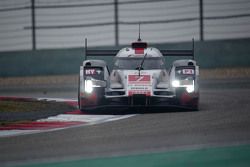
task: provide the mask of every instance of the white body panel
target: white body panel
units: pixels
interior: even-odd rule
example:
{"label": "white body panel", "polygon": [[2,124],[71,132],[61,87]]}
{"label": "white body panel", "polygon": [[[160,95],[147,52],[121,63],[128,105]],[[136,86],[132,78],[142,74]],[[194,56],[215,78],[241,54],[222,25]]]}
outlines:
{"label": "white body panel", "polygon": [[[173,62],[170,70],[164,66],[158,69],[153,68],[151,69],[144,69],[140,67],[134,67],[131,69],[127,69],[119,68],[119,63],[114,64],[118,66],[109,74],[108,69],[105,62],[100,60],[88,60],[84,61],[80,69],[79,90],[79,99],[87,99],[90,95],[86,93],[86,88],[85,80],[88,79],[92,80],[93,83],[97,83],[94,78],[91,79],[91,70],[87,72],[88,74],[87,79],[84,71],[85,67],[95,68],[99,68],[103,69],[103,82],[106,82],[105,87],[98,85],[95,87],[103,87],[104,90],[102,95],[96,95],[98,96],[102,96],[103,99],[110,99],[132,97],[135,95],[143,95],[147,98],[171,99],[182,100],[181,98],[183,98],[182,94],[186,94],[192,98],[199,98],[199,66],[197,66],[196,61],[188,59],[182,59]],[[119,51],[115,57],[116,60],[126,58],[130,60],[138,59],[142,59],[142,64],[148,61],[153,58],[159,58],[163,60],[163,56],[159,50],[155,48],[147,48],[141,49],[136,53],[136,49],[130,48],[124,48]],[[157,60],[156,63],[160,63]]]}

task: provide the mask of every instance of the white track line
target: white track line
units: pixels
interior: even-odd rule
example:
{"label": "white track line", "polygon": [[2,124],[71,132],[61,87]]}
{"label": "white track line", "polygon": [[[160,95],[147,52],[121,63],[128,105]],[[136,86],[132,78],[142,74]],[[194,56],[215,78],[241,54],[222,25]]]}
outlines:
{"label": "white track line", "polygon": [[77,99],[71,99],[57,98],[36,98],[37,100],[42,101],[51,101],[64,102],[70,101],[71,102],[77,102]]}
{"label": "white track line", "polygon": [[[84,124],[70,126],[62,128],[57,128],[44,130],[0,130],[0,137],[14,136],[30,134],[36,133],[40,133],[44,132],[53,131],[71,128],[74,127],[85,126],[99,124],[107,122],[115,121],[128,118],[136,115],[84,115],[78,114],[80,115],[68,114],[60,114],[56,116],[47,117],[49,118],[37,120],[39,122],[81,122]],[[64,102],[76,102],[76,100],[74,99],[70,99],[52,98],[37,98],[37,100],[51,101]]]}
{"label": "white track line", "polygon": [[15,136],[28,134],[37,133],[41,130],[0,130],[0,138],[3,137]]}
{"label": "white track line", "polygon": [[86,126],[87,124],[90,125],[97,124],[107,122],[119,120],[128,118],[136,115],[83,115],[65,114],[60,114],[60,115],[49,117],[45,119],[38,120],[38,121],[45,122],[65,122],[84,122]]}
{"label": "white track line", "polygon": [[110,115],[67,115],[62,114],[57,116],[56,116],[45,119],[37,120],[40,121],[44,122],[47,121],[52,121],[52,122],[56,121],[61,122],[59,121],[66,122],[70,122],[74,121],[83,122],[83,124],[78,125],[74,125],[61,128],[48,129],[38,130],[0,130],[0,138],[2,137],[6,137],[24,135],[37,133],[50,132],[55,131],[77,127],[87,126],[99,124],[107,122],[115,121],[128,118],[136,115],[120,115],[116,116]]}

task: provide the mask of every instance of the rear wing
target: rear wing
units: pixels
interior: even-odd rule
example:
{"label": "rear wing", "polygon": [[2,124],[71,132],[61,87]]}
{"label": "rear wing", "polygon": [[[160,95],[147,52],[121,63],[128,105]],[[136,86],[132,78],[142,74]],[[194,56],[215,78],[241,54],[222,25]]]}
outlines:
{"label": "rear wing", "polygon": [[[87,38],[85,38],[85,59],[83,60],[87,60],[89,56],[115,56],[119,51],[119,49],[118,49],[106,50],[108,49],[103,50],[97,49],[99,50],[89,49],[88,50],[87,43]],[[190,50],[160,50],[163,56],[179,56],[192,57],[193,61],[194,59],[194,39],[192,39],[192,49]]]}
{"label": "rear wing", "polygon": [[193,61],[194,59],[194,39],[192,39],[192,49],[190,50],[160,50],[164,57],[165,56],[179,56],[192,57]]}

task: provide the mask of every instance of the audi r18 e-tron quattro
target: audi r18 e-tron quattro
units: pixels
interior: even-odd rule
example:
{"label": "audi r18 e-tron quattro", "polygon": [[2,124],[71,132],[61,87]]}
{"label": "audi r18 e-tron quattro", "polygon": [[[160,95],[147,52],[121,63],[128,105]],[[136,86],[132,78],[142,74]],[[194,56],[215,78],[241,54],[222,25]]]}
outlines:
{"label": "audi r18 e-tron quattro", "polygon": [[[172,106],[198,110],[199,104],[199,67],[194,59],[194,40],[192,50],[159,50],[156,48],[148,46],[147,43],[140,40],[133,42],[130,47],[126,47],[120,50],[92,50],[87,48],[87,40],[85,40],[85,60],[80,67],[78,97],[79,109],[87,111],[93,110],[115,108],[113,109],[144,108],[152,108],[154,107],[162,109]],[[113,70],[110,72],[106,62],[102,60],[87,59],[90,56],[114,56]],[[191,59],[182,59],[174,61],[170,68],[166,68],[164,56],[180,56],[191,57]]]}

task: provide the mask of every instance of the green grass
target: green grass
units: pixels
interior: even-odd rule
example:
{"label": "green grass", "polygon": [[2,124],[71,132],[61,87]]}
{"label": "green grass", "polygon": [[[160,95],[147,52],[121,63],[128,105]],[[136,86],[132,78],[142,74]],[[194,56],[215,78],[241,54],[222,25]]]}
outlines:
{"label": "green grass", "polygon": [[7,100],[0,100],[0,126],[3,126],[14,122],[15,123],[25,121],[30,121],[34,120],[38,117],[36,116],[46,117],[57,114],[64,113],[70,111],[77,109],[76,108],[67,104],[62,102],[48,101],[40,101],[32,100],[28,101],[28,100],[23,101]]}
{"label": "green grass", "polygon": [[0,112],[25,112],[36,111],[40,111],[44,110],[52,105],[52,104],[47,102],[33,101],[23,101],[25,102],[19,101],[0,101]]}
{"label": "green grass", "polygon": [[51,110],[58,110],[62,109],[70,111],[75,109],[75,107],[74,107],[62,102],[48,101],[38,101],[34,100],[26,101],[5,100],[1,101],[0,99],[0,113],[3,112],[32,112],[36,111],[39,112]]}

